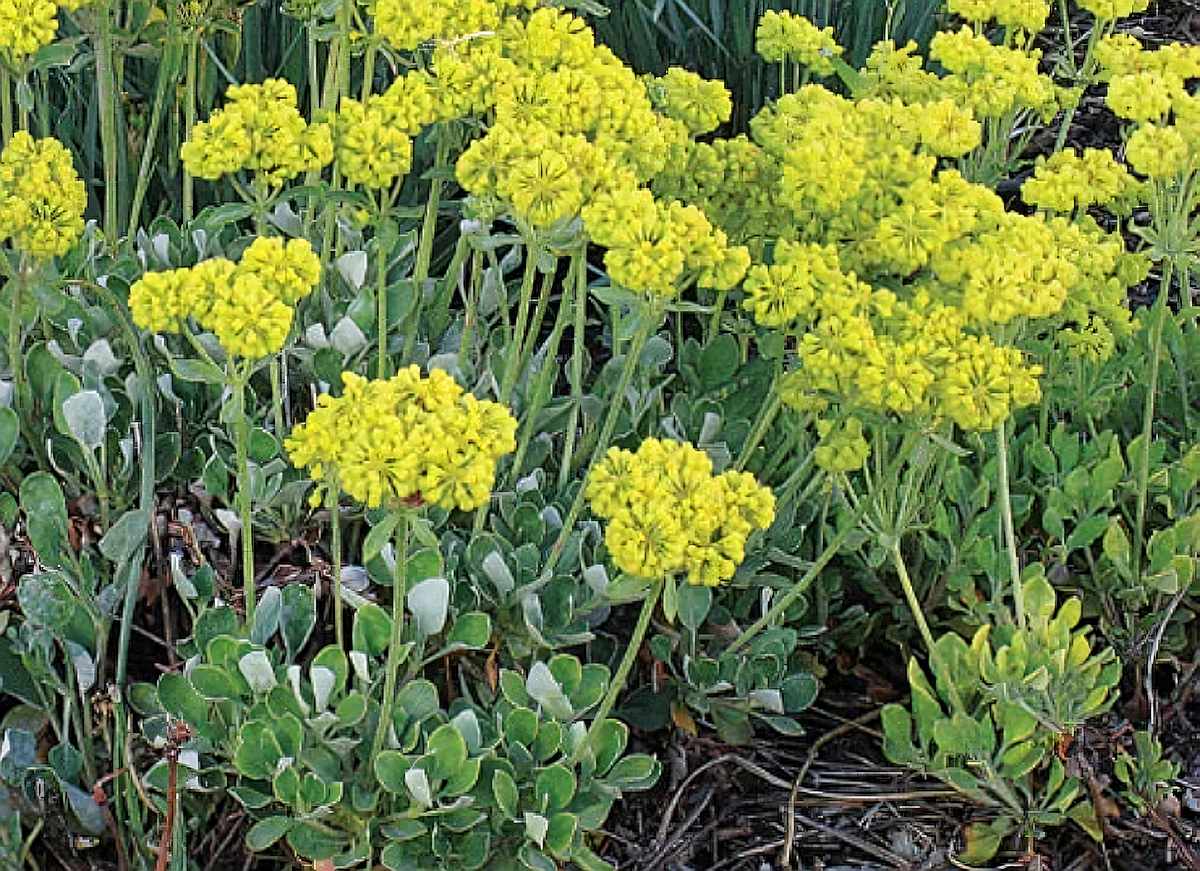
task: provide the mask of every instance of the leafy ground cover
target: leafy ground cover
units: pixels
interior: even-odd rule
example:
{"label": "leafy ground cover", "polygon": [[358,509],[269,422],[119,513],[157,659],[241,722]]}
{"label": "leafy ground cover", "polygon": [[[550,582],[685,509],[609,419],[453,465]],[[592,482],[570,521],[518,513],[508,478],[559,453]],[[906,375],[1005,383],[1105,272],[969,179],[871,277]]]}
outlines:
{"label": "leafy ground cover", "polygon": [[787,9],[736,4],[552,4],[523,0],[333,2],[322,4],[16,4],[0,10],[0,214],[4,375],[0,388],[0,867],[91,869],[333,868],[454,869],[849,867],[1197,868],[1195,576],[1200,544],[1200,444],[1196,439],[1196,174],[1200,166],[1200,51],[1184,31],[1190,11],[1131,0],[950,0],[946,6],[846,3]]}

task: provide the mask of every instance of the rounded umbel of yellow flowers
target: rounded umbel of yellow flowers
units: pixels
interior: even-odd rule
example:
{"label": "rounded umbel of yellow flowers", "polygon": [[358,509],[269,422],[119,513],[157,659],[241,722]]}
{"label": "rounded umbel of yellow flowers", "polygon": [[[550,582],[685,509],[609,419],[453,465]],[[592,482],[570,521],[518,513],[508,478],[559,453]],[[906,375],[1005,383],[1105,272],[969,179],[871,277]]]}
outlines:
{"label": "rounded umbel of yellow flowers", "polygon": [[[415,364],[389,379],[367,380],[351,371],[342,373],[344,391],[339,398],[324,393],[304,422],[295,429],[285,444],[294,466],[307,469],[315,481],[322,482],[329,473],[335,473],[342,490],[368,507],[428,504],[467,511],[483,506],[490,498],[498,459],[515,449],[516,420],[505,406],[468,395],[444,370],[435,369],[424,378]],[[320,486],[313,499],[320,500]]]}
{"label": "rounded umbel of yellow flowers", "polygon": [[324,123],[306,124],[298,110],[296,91],[293,85],[281,79],[269,79],[262,83],[231,86],[226,93],[226,103],[206,121],[196,125],[188,141],[182,146],[181,157],[188,172],[199,178],[214,180],[224,175],[241,171],[258,173],[270,184],[277,185],[304,172],[319,169],[333,159],[333,144],[329,125]]}
{"label": "rounded umbel of yellow flowers", "polygon": [[615,566],[627,574],[656,580],[683,573],[691,585],[717,586],[731,579],[745,556],[746,540],[755,529],[764,529],[774,520],[775,504],[773,493],[745,472],[728,471],[715,476],[708,455],[686,443],[649,438],[643,441],[636,452],[612,447],[589,476],[585,491],[594,513],[607,520],[605,544]]}
{"label": "rounded umbel of yellow flowers", "polygon": [[0,237],[11,238],[15,247],[39,260],[64,255],[83,231],[83,214],[87,201],[85,187],[75,171],[70,152],[54,138],[34,139],[25,131],[15,133],[0,155]]}
{"label": "rounded umbel of yellow flowers", "polygon": [[247,248],[238,264],[224,258],[212,258],[189,268],[147,273],[130,287],[129,304],[136,325],[157,332],[181,331],[188,317],[212,331],[228,354],[255,360],[280,351],[292,325],[294,305],[316,287],[320,279],[320,262],[308,241],[299,239],[258,238]]}

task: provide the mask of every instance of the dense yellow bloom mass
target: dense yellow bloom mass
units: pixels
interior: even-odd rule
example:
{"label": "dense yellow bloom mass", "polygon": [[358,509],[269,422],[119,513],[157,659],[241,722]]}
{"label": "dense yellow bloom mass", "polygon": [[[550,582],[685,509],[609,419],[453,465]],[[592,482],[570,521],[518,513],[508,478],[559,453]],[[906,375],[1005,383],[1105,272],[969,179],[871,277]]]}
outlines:
{"label": "dense yellow bloom mass", "polygon": [[11,239],[15,247],[35,258],[42,259],[65,254],[83,231],[83,213],[87,203],[86,190],[74,168],[71,153],[54,138],[34,139],[25,131],[17,131],[0,155],[0,237]]}
{"label": "dense yellow bloom mass", "polygon": [[774,518],[775,501],[770,489],[762,486],[748,473],[729,471],[715,476],[708,455],[689,444],[651,438],[643,441],[636,452],[612,448],[589,475],[585,491],[595,514],[607,520],[605,543],[615,566],[622,571],[642,578],[659,579],[682,573],[692,585],[716,586],[732,578],[739,564],[744,560],[747,539],[754,530],[767,528]]}
{"label": "dense yellow bloom mass", "polygon": [[188,172],[197,177],[214,180],[226,174],[242,171],[258,173],[270,184],[277,185],[304,172],[321,168],[333,160],[333,144],[329,125],[324,123],[306,124],[298,110],[294,85],[279,79],[269,79],[262,83],[231,86],[227,91],[225,105],[214,112],[209,119],[196,125],[191,136],[181,149],[181,157]]}
{"label": "dense yellow bloom mass", "polygon": [[349,183],[375,189],[389,189],[399,179],[408,173],[412,164],[412,141],[401,125],[394,107],[395,100],[385,95],[369,97],[365,104],[351,98],[343,98],[334,126],[334,148],[338,168]]}
{"label": "dense yellow bloom mass", "polygon": [[711,132],[731,118],[732,104],[729,91],[723,82],[706,80],[696,74],[678,67],[671,67],[663,77],[657,79],[653,90],[657,106],[664,114],[683,123],[693,136]]}
{"label": "dense yellow bloom mass", "polygon": [[1028,203],[1047,210],[1069,213],[1077,209],[1084,210],[1093,205],[1109,205],[1132,192],[1135,183],[1123,166],[1116,161],[1109,150],[1088,148],[1081,155],[1072,149],[1061,151],[1048,158],[1039,157],[1033,176],[1022,185],[1022,197]]}
{"label": "dense yellow bloom mass", "polygon": [[298,239],[258,238],[247,248],[238,264],[223,258],[210,258],[190,268],[147,273],[130,287],[129,303],[135,324],[157,333],[183,330],[188,317],[213,333],[228,354],[256,360],[281,350],[292,325],[294,304],[314,290],[320,279],[320,262],[307,240]]}
{"label": "dense yellow bloom mass", "polygon": [[6,50],[14,62],[18,63],[54,40],[57,29],[57,15],[58,5],[52,0],[0,0],[0,50]]}
{"label": "dense yellow bloom mass", "polygon": [[516,421],[506,407],[467,395],[446,371],[435,369],[425,378],[414,364],[387,380],[367,380],[351,372],[344,372],[342,396],[321,395],[315,409],[287,440],[286,447],[294,466],[307,469],[317,482],[334,472],[342,489],[368,507],[418,502],[436,504],[447,509],[472,510],[486,504],[490,496],[498,459],[515,449]]}
{"label": "dense yellow bloom mass", "polygon": [[756,50],[766,61],[777,62],[789,60],[806,67],[819,76],[828,76],[834,72],[833,58],[838,57],[843,53],[843,48],[835,40],[832,27],[819,28],[806,18],[787,11],[777,12],[771,9],[763,15],[759,22],[756,33]]}
{"label": "dense yellow bloom mass", "polygon": [[719,290],[731,288],[743,279],[750,262],[748,250],[741,246],[730,246],[724,232],[714,228],[700,209],[677,202],[660,202],[646,188],[601,195],[583,211],[584,225],[593,241],[606,248],[605,266],[613,281],[628,289],[661,299],[672,299],[692,284]]}
{"label": "dense yellow bloom mass", "polygon": [[840,426],[831,421],[821,420],[816,423],[820,440],[814,451],[814,462],[818,467],[830,472],[852,472],[862,468],[870,454],[870,447],[863,435],[862,423],[858,418],[849,417]]}
{"label": "dense yellow bloom mass", "polygon": [[949,11],[971,22],[983,23],[994,21],[1004,27],[1017,28],[1036,33],[1044,28],[1049,12],[1049,3],[1044,0],[948,0],[947,7]]}

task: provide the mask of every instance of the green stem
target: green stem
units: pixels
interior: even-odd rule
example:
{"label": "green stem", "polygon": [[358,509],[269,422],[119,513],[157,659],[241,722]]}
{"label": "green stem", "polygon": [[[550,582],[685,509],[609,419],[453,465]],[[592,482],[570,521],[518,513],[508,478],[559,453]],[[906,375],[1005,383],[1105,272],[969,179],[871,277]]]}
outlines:
{"label": "green stem", "polygon": [[583,368],[586,349],[584,344],[588,293],[587,258],[587,246],[585,242],[574,256],[576,263],[573,311],[572,353],[569,374],[572,403],[565,436],[563,453],[559,471],[559,487],[565,487],[572,467],[583,398]]}
{"label": "green stem", "polygon": [[[184,113],[185,117],[184,140],[190,139],[196,120],[198,57],[200,36],[199,31],[194,31],[189,35],[186,72],[185,73],[185,98]],[[182,185],[182,210],[183,224],[190,222],[194,214],[194,182],[189,172],[184,167]]]}
{"label": "green stem", "polygon": [[270,359],[269,368],[269,375],[272,398],[272,413],[276,437],[282,441],[286,434],[283,396],[281,386],[281,360],[285,352],[281,351]]}
{"label": "green stem", "polygon": [[24,273],[19,270],[16,276],[5,283],[11,296],[7,351],[9,367],[13,385],[13,406],[19,413],[23,410],[24,378],[24,364],[22,350],[21,295]]}
{"label": "green stem", "polygon": [[377,378],[384,379],[389,375],[388,341],[389,337],[387,281],[388,261],[390,253],[382,243],[381,235],[376,235],[376,298],[377,308],[376,317],[377,339]]}
{"label": "green stem", "polygon": [[365,103],[372,92],[373,84],[375,62],[378,51],[378,46],[375,38],[369,38],[364,53],[363,79],[361,93],[361,101]]}
{"label": "green stem", "polygon": [[523,372],[528,366],[533,355],[534,349],[548,310],[552,287],[555,280],[555,275],[553,271],[544,275],[532,319],[525,332],[525,340],[522,346],[516,372]]}
{"label": "green stem", "polygon": [[893,541],[891,552],[894,567],[898,575],[905,598],[928,652],[932,655],[935,645],[932,634],[923,612],[923,607],[916,594],[900,549],[899,539]]}
{"label": "green stem", "polygon": [[1010,480],[1006,423],[1002,422],[996,431],[998,466],[998,479],[999,499],[1013,595],[1016,626],[1023,629],[1026,624],[1023,590],[1013,518],[1010,489]]}
{"label": "green stem", "polygon": [[340,486],[335,475],[328,475],[326,482],[326,503],[331,515],[331,544],[333,567],[334,620],[335,636],[338,648],[344,649],[342,580],[342,555],[340,501]]}
{"label": "green stem", "polygon": [[119,230],[118,197],[118,165],[115,91],[113,73],[113,54],[115,41],[112,34],[112,7],[106,2],[99,11],[100,20],[94,46],[95,55],[99,120],[104,172],[104,207],[103,224],[105,235],[112,241],[116,240]]}
{"label": "green stem", "polygon": [[1149,483],[1149,477],[1154,414],[1162,353],[1163,336],[1168,310],[1168,298],[1174,262],[1169,258],[1163,261],[1161,282],[1152,317],[1150,341],[1150,371],[1144,405],[1136,479],[1137,489],[1134,536],[1131,556],[1132,572],[1135,582],[1140,576],[1140,568],[1144,539]]}
{"label": "green stem", "polygon": [[655,582],[643,602],[636,625],[626,647],[625,652],[583,741],[578,744],[572,756],[572,763],[577,765],[583,755],[593,744],[596,737],[613,708],[620,693],[623,689],[639,653],[653,614],[664,587],[664,581],[660,579]]}
{"label": "green stem", "polygon": [[424,285],[429,275],[433,247],[444,184],[443,174],[449,162],[449,144],[446,132],[442,130],[434,130],[437,141],[434,171],[420,234],[413,275],[413,290],[415,298],[409,320],[403,351],[405,361],[410,360],[414,352],[420,326],[421,312],[424,296]]}
{"label": "green stem", "polygon": [[534,281],[537,267],[537,257],[532,245],[528,245],[526,252],[526,261],[519,293],[518,310],[509,347],[499,394],[499,403],[507,405],[516,386],[522,347],[524,343],[530,306],[532,301]]}
{"label": "green stem", "polygon": [[734,467],[738,472],[743,470],[766,435],[782,407],[782,402],[774,381],[769,389],[769,398],[766,404],[761,407],[753,428],[738,458]]}
{"label": "green stem", "polygon": [[[586,470],[581,480],[585,483],[593,469],[607,451],[613,437],[617,422],[625,403],[625,395],[640,361],[641,355],[662,314],[659,307],[649,307],[642,314],[642,319],[626,356],[615,393],[610,399],[609,408]],[[562,557],[568,540],[581,512],[585,498],[586,487],[580,485],[569,509],[558,537],[551,548],[543,574],[537,583],[547,582]]]}
{"label": "green stem", "polygon": [[251,504],[251,485],[248,452],[250,433],[250,420],[246,400],[248,376],[248,372],[237,374],[232,385],[236,404],[235,439],[238,485],[237,499],[241,530],[242,571],[246,621],[252,625],[256,599]]}
{"label": "green stem", "polygon": [[174,82],[178,63],[179,43],[179,33],[172,28],[168,36],[156,78],[155,95],[129,215],[127,236],[132,238],[137,228],[144,198],[148,189],[158,135],[165,109],[167,91]]}
{"label": "green stem", "polygon": [[12,93],[12,81],[11,76],[6,66],[0,65],[0,127],[3,133],[4,145],[10,141],[14,133],[13,124]]}
{"label": "green stem", "polygon": [[400,509],[394,538],[395,546],[395,562],[393,570],[392,611],[392,623],[383,694],[379,718],[372,744],[371,757],[371,771],[374,772],[375,763],[390,729],[399,668],[401,663],[401,652],[404,622],[404,603],[409,536],[409,518],[407,510]]}
{"label": "green stem", "polygon": [[320,109],[321,101],[321,94],[318,76],[318,47],[315,32],[316,20],[310,20],[306,25],[306,47],[308,82],[310,94],[310,119],[315,117]]}

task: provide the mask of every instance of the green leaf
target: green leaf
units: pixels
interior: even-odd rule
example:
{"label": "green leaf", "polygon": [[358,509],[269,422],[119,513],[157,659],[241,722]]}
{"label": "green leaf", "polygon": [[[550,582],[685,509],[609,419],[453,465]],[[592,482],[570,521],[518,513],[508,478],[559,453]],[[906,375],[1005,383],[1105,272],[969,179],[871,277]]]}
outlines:
{"label": "green leaf", "polygon": [[550,819],[548,829],[545,836],[544,847],[554,855],[564,860],[568,858],[571,850],[578,824],[578,819],[573,813],[561,812],[553,815]]}
{"label": "green leaf", "polygon": [[184,358],[171,358],[169,362],[173,373],[182,380],[188,382],[220,385],[225,383],[225,376],[221,369],[209,362]]}
{"label": "green leaf", "polygon": [[1068,550],[1073,550],[1088,547],[1110,528],[1109,516],[1097,516],[1093,515],[1085,518],[1073,528],[1065,543]]}
{"label": "green leaf", "polygon": [[12,408],[3,406],[0,410],[0,466],[1,468],[12,454],[20,437],[20,424],[18,416]]}
{"label": "green leaf", "polygon": [[576,780],[574,773],[564,764],[560,763],[548,767],[539,772],[535,780],[535,797],[538,808],[545,812],[550,813],[564,809],[575,796]]}
{"label": "green leaf", "polygon": [[376,758],[374,766],[375,775],[382,787],[393,794],[402,795],[408,794],[405,782],[405,775],[412,766],[411,760],[398,751],[390,750],[382,750]]}
{"label": "green leaf", "polygon": [[996,831],[992,826],[981,823],[974,823],[967,826],[964,831],[965,849],[956,856],[960,862],[970,865],[980,865],[990,861],[998,851],[1002,840],[1002,833]]}
{"label": "green leaf", "polygon": [[315,597],[311,588],[303,584],[293,583],[283,588],[279,623],[287,654],[287,660],[291,662],[304,646],[316,623]]}
{"label": "green leaf", "polygon": [[89,451],[96,451],[104,440],[104,435],[107,422],[103,400],[96,390],[84,390],[73,394],[62,403],[62,415],[69,434],[83,447]]}
{"label": "green leaf", "polygon": [[354,648],[373,656],[378,655],[386,651],[390,642],[392,623],[390,616],[379,606],[373,603],[367,603],[359,607],[355,615],[352,634]]}
{"label": "green leaf", "polygon": [[282,594],[278,587],[272,586],[264,590],[255,607],[253,624],[250,634],[251,643],[262,645],[278,630],[282,606]]}
{"label": "green leaf", "polygon": [[519,801],[519,795],[516,783],[512,776],[503,769],[497,769],[493,775],[492,786],[493,795],[500,810],[511,820],[515,820]]}
{"label": "green leaf", "polygon": [[208,719],[208,704],[181,673],[168,673],[160,676],[158,683],[158,701],[162,708],[169,713],[193,726],[203,723]]}
{"label": "green leaf", "polygon": [[470,649],[480,649],[485,647],[490,639],[492,630],[491,618],[486,612],[469,612],[460,615],[456,618],[447,639],[449,646],[459,646]]}
{"label": "green leaf", "polygon": [[605,779],[608,783],[621,789],[638,790],[651,788],[658,777],[661,767],[655,758],[642,754],[635,754],[625,757],[618,761],[609,772]]}
{"label": "green leaf", "polygon": [[67,542],[67,516],[64,496],[61,487],[52,476],[44,472],[36,472],[24,478],[19,489],[19,496],[22,509],[26,516],[26,531],[31,544],[41,560],[48,565],[60,566],[62,557],[61,553]]}
{"label": "green leaf", "polygon": [[388,542],[399,521],[399,514],[390,514],[381,521],[372,527],[364,540],[362,561],[365,566],[381,553],[382,549]]}
{"label": "green leaf", "polygon": [[427,637],[440,633],[444,627],[448,611],[450,591],[449,583],[444,577],[424,579],[407,591],[407,604],[414,617],[418,634]]}
{"label": "green leaf", "polygon": [[17,596],[22,612],[31,624],[49,629],[56,635],[63,635],[69,626],[76,609],[83,607],[63,576],[56,572],[43,572],[27,575],[18,584]]}
{"label": "green leaf", "polygon": [[740,350],[736,337],[728,333],[721,333],[702,350],[698,364],[698,372],[704,388],[724,387],[731,381],[740,363]]}
{"label": "green leaf", "polygon": [[239,684],[222,668],[206,664],[198,664],[193,668],[190,678],[191,684],[200,695],[209,699],[239,699],[241,695]]}
{"label": "green leaf", "polygon": [[785,679],[781,685],[781,691],[784,709],[789,714],[799,713],[807,709],[815,702],[819,689],[819,683],[814,675],[806,672],[792,675]]}
{"label": "green leaf", "polygon": [[432,732],[426,741],[426,752],[434,758],[436,765],[435,774],[444,779],[451,778],[468,759],[468,750],[465,739],[459,731],[451,724],[444,724]]}
{"label": "green leaf", "polygon": [[679,590],[678,601],[678,613],[681,623],[690,630],[697,631],[704,623],[712,606],[713,596],[712,588],[701,585],[686,584]]}
{"label": "green leaf", "polygon": [[101,539],[98,545],[101,552],[109,561],[118,564],[124,563],[142,548],[147,538],[149,523],[147,511],[136,509],[126,512],[115,522]]}
{"label": "green leaf", "polygon": [[397,695],[396,704],[398,710],[403,712],[415,721],[421,722],[438,713],[440,707],[437,689],[429,680],[419,679],[408,682]]}

